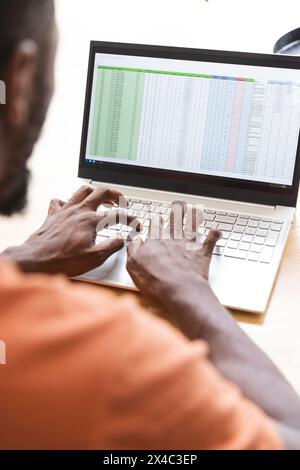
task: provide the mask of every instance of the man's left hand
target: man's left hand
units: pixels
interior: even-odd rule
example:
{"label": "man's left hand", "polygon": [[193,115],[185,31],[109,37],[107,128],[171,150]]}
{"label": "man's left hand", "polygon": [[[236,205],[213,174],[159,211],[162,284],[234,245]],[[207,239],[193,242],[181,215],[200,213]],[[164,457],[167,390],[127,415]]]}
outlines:
{"label": "man's left hand", "polygon": [[121,210],[113,208],[109,211],[97,212],[98,207],[103,204],[108,204],[112,206],[127,206],[126,200],[122,194],[115,190],[102,188],[94,190],[88,186],[84,186],[76,192],[67,203],[57,200],[51,202],[47,219],[40,229],[29,238],[23,245],[7,249],[2,256],[18,264],[24,272],[39,272],[51,274],[63,273],[71,277],[80,275],[92,270],[103,264],[110,256],[120,250],[124,245],[124,240],[120,237],[109,239],[100,245],[95,244],[98,224],[104,225],[107,219],[107,226],[120,223],[120,217],[123,223],[131,224],[135,218],[128,215]]}

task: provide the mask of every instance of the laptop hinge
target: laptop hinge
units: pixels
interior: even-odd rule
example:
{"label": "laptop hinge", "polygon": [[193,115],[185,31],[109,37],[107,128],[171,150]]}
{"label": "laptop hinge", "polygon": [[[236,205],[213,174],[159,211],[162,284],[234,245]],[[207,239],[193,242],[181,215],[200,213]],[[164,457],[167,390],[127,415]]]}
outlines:
{"label": "laptop hinge", "polygon": [[[219,201],[232,203],[241,203],[244,205],[252,207],[256,207],[258,206],[267,209],[276,211],[277,206],[264,204],[255,203],[239,201],[230,200],[228,199],[218,198]],[[158,193],[161,191],[155,189],[145,188],[131,186],[127,188],[131,190],[131,191],[138,190],[143,190],[151,192],[152,190],[154,193]],[[192,194],[180,194],[181,196],[185,196],[191,198],[195,197],[204,198],[207,200],[211,200],[212,201],[216,199],[216,198],[198,195]],[[90,184],[102,185],[107,183],[105,183],[93,180],[90,180],[89,183]],[[120,187],[122,189],[127,187],[126,185],[112,184],[112,186]],[[177,193],[168,192],[168,191],[165,193],[171,193],[175,195]]]}

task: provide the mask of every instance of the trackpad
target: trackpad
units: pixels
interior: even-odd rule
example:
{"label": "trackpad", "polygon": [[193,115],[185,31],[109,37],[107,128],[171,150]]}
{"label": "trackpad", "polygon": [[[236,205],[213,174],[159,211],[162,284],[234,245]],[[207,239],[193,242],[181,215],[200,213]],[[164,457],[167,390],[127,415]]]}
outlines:
{"label": "trackpad", "polygon": [[127,252],[125,247],[117,253],[111,256],[104,264],[80,277],[81,279],[88,280],[96,282],[101,282],[118,286],[127,287],[133,289],[135,286],[130,276],[127,271],[126,267],[127,257]]}

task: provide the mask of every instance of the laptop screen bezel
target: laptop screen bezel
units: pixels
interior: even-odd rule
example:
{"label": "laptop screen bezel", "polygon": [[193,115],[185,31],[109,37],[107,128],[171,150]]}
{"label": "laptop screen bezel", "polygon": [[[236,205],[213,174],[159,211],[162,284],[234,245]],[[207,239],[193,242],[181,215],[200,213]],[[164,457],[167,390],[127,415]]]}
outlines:
{"label": "laptop screen bezel", "polygon": [[99,53],[186,60],[270,67],[293,69],[300,69],[300,57],[269,54],[262,54],[221,51],[159,46],[91,41],[82,132],[79,167],[79,177],[109,184],[116,184],[185,194],[276,206],[277,205],[296,207],[300,176],[300,133],[299,133],[294,176],[292,186],[284,187],[246,180],[166,170],[109,162],[99,162],[91,165],[86,159],[86,154],[91,101],[94,74],[95,56]]}

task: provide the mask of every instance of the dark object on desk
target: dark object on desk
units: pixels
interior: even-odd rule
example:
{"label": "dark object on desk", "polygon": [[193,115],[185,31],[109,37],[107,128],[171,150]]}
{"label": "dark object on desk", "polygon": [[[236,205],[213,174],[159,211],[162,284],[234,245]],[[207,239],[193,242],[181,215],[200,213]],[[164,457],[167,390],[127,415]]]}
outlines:
{"label": "dark object on desk", "polygon": [[294,30],[289,32],[280,38],[276,43],[273,50],[274,53],[292,55],[300,55],[300,28],[298,28]]}

